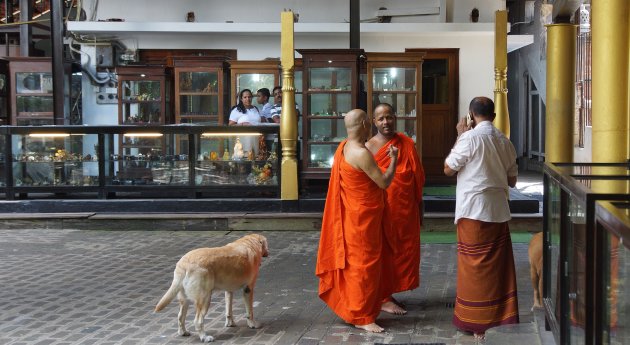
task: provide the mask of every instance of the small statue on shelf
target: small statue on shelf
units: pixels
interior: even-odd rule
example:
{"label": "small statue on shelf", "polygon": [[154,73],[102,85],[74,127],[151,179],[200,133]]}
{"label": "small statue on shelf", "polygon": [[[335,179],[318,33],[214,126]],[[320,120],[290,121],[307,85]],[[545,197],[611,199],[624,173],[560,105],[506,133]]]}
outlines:
{"label": "small statue on shelf", "polygon": [[234,147],[232,158],[234,160],[239,160],[243,158],[244,156],[243,148],[239,137],[237,137],[236,140]]}
{"label": "small statue on shelf", "polygon": [[247,158],[248,160],[253,161],[254,159],[254,152],[255,151],[252,150],[248,151]]}
{"label": "small statue on shelf", "polygon": [[226,161],[230,160],[230,157],[228,149],[226,148],[223,155],[222,160]]}
{"label": "small statue on shelf", "polygon": [[210,160],[214,161],[218,160],[218,156],[217,152],[213,151],[210,154]]}
{"label": "small statue on shelf", "polygon": [[259,147],[258,154],[256,158],[256,160],[262,161],[266,160],[268,152],[264,135],[260,135],[262,136],[259,136]]}

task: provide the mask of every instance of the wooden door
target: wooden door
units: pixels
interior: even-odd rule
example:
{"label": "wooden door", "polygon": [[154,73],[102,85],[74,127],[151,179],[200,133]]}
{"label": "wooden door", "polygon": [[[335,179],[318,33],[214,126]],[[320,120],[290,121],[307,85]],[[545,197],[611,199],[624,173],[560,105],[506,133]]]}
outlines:
{"label": "wooden door", "polygon": [[411,52],[426,52],[422,68],[422,160],[428,184],[455,183],[455,178],[445,176],[443,172],[444,160],[449,153],[457,137],[455,126],[458,120],[459,82],[458,78],[459,74],[458,65],[459,49],[427,49],[416,48],[405,50]]}

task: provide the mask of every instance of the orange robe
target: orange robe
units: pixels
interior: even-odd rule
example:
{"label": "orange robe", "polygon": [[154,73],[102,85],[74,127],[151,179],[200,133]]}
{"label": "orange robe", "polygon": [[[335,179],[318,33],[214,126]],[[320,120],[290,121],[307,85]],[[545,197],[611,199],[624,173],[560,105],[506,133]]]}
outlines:
{"label": "orange robe", "polygon": [[419,286],[420,266],[420,206],[422,202],[422,192],[425,181],[425,174],[412,139],[404,135],[398,133],[375,154],[375,161],[384,172],[389,165],[388,146],[393,145],[399,148],[399,156],[395,175],[391,184],[386,190],[385,233],[386,240],[388,245],[384,246],[384,290],[388,292],[387,298],[393,293],[415,289]]}
{"label": "orange robe", "polygon": [[354,325],[363,325],[374,323],[380,311],[382,295],[380,286],[382,266],[381,256],[383,243],[383,235],[382,216],[384,208],[384,192],[365,173],[350,166],[345,160],[343,154],[344,141],[339,146],[335,154],[322,222],[316,269],[316,274],[319,278],[319,297],[343,320]]}

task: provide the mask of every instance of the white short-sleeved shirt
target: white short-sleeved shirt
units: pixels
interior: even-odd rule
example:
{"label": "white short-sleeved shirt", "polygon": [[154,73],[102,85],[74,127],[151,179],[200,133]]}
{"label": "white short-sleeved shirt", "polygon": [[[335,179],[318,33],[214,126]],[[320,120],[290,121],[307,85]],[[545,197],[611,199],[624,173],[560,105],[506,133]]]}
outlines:
{"label": "white short-sleeved shirt", "polygon": [[265,103],[262,108],[261,111],[261,115],[267,119],[269,119],[268,120],[272,118],[271,111],[273,107],[273,104],[269,103]]}
{"label": "white short-sleeved shirt", "polygon": [[238,123],[236,124],[241,124],[247,122],[251,123],[253,125],[259,124],[261,121],[260,117],[260,113],[256,107],[251,107],[253,108],[246,109],[246,113],[240,112],[236,107],[230,112],[229,120]]}
{"label": "white short-sleeved shirt", "polygon": [[445,161],[450,168],[458,172],[457,177],[455,223],[461,218],[466,218],[489,222],[504,222],[511,219],[508,201],[509,188],[507,180],[508,176],[514,177],[518,174],[515,149],[511,142],[489,121],[482,121],[474,128],[461,134]]}

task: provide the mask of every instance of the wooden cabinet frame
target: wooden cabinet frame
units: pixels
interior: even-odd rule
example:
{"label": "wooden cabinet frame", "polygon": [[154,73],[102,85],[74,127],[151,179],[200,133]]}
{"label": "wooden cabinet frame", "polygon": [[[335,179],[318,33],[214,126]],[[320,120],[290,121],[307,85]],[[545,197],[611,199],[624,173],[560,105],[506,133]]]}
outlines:
{"label": "wooden cabinet frame", "polygon": [[[170,91],[167,90],[170,77],[168,70],[165,66],[119,66],[116,71],[118,76],[118,120],[119,124],[125,124],[124,113],[124,108],[126,104],[158,103],[160,110],[160,118],[158,122],[152,124],[156,125],[160,124],[162,125],[170,122],[170,109],[167,103],[167,98],[170,98]],[[141,81],[147,81],[158,82],[160,87],[160,100],[133,100],[125,99],[124,87],[126,82],[138,82]]]}
{"label": "wooden cabinet frame", "polygon": [[[362,49],[301,49],[297,51],[302,55],[303,68],[302,81],[303,81],[302,92],[303,97],[302,130],[302,167],[301,176],[302,180],[319,179],[328,179],[330,175],[330,168],[326,167],[314,167],[309,165],[310,161],[312,145],[321,144],[339,144],[339,142],[333,141],[325,141],[311,142],[311,120],[322,120],[322,119],[343,121],[343,116],[339,114],[335,116],[314,116],[311,112],[310,96],[316,94],[325,94],[332,95],[349,94],[351,98],[351,110],[358,107],[359,78],[360,66],[364,52]],[[317,90],[309,89],[310,75],[310,69],[315,68],[329,68],[327,67],[350,68],[350,90]]]}
{"label": "wooden cabinet frame", "polygon": [[[227,80],[227,66],[223,58],[216,58],[204,57],[200,58],[192,57],[181,57],[179,58],[173,58],[172,62],[174,70],[174,123],[179,124],[188,119],[195,121],[208,122],[218,125],[222,125],[225,123],[227,108],[229,106],[227,102],[227,91],[224,87],[230,82]],[[218,114],[199,115],[187,114],[181,112],[181,97],[186,95],[191,96],[201,96],[205,95],[217,97],[217,103]],[[181,90],[181,73],[196,73],[200,72],[217,73],[217,85],[206,91],[194,92],[185,91]]]}

